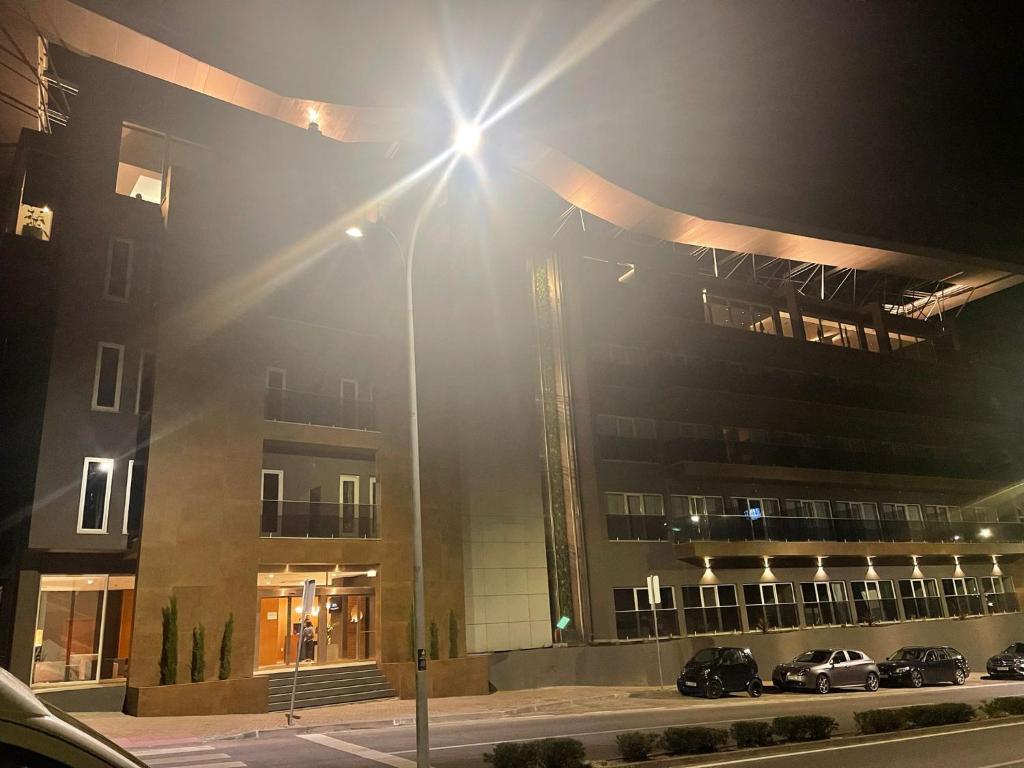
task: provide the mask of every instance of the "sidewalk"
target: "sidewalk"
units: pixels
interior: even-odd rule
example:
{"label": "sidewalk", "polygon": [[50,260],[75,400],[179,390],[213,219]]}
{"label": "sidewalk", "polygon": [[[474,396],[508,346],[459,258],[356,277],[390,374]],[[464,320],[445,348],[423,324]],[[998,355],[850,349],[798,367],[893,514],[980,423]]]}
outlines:
{"label": "sidewalk", "polygon": [[[664,707],[669,700],[678,701],[678,697],[658,696],[657,688],[575,686],[500,692],[485,696],[430,699],[431,722],[484,719],[541,713],[550,714],[569,714],[649,707]],[[77,718],[108,738],[127,748],[184,744],[255,735],[260,732],[287,728],[286,713],[138,718],[118,713],[76,713]],[[414,700],[385,699],[377,701],[338,705],[295,711],[299,719],[294,728],[300,730],[328,727],[379,727],[413,722],[415,708]]]}

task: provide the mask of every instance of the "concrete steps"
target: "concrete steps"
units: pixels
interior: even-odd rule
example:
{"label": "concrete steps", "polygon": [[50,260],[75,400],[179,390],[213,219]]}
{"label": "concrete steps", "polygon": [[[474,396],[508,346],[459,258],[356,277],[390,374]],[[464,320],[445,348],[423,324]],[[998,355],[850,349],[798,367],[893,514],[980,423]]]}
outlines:
{"label": "concrete steps", "polygon": [[[394,697],[396,695],[374,662],[363,665],[332,668],[313,667],[299,668],[295,705],[297,709]],[[293,677],[293,672],[283,672],[269,675],[268,711],[285,711],[289,708]]]}

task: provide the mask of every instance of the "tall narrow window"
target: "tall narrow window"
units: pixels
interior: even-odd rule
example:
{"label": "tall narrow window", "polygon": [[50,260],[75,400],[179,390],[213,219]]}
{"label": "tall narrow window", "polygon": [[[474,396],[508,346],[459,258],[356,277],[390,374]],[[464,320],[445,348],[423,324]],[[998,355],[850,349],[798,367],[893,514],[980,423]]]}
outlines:
{"label": "tall narrow window", "polygon": [[77,533],[106,533],[110,493],[114,463],[112,459],[88,457],[84,460],[77,528]]}
{"label": "tall narrow window", "polygon": [[122,533],[126,535],[129,531],[129,515],[131,504],[133,489],[133,478],[135,461],[133,459],[128,461],[126,486]]}
{"label": "tall narrow window", "polygon": [[96,366],[94,380],[94,389],[92,403],[92,410],[114,412],[119,411],[121,392],[121,387],[123,368],[124,346],[106,342],[100,342],[97,349]]}
{"label": "tall narrow window", "polygon": [[116,193],[160,205],[163,198],[163,188],[166,136],[135,126],[124,124],[122,128],[116,187]]}
{"label": "tall narrow window", "polygon": [[359,476],[353,475],[341,475],[339,485],[339,508],[341,523],[341,536],[347,536],[359,535],[358,527],[359,509]]}
{"label": "tall narrow window", "polygon": [[104,298],[119,301],[127,301],[130,296],[131,285],[134,262],[134,248],[133,241],[117,237],[112,237],[110,243],[107,258],[104,289]]}
{"label": "tall narrow window", "polygon": [[261,536],[281,535],[283,530],[283,470],[262,470],[262,491]]}
{"label": "tall narrow window", "polygon": [[135,408],[136,415],[150,413],[152,409],[154,391],[155,357],[154,353],[149,351],[143,351],[140,358],[138,381]]}
{"label": "tall narrow window", "polygon": [[378,484],[376,476],[370,476],[369,481],[370,485],[369,487],[370,495],[369,502],[371,506],[375,507],[379,504],[378,497]]}

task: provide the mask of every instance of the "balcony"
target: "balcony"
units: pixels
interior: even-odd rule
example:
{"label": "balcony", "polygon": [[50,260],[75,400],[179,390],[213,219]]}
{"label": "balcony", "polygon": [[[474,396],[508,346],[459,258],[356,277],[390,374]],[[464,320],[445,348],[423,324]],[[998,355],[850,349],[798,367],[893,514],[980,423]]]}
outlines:
{"label": "balcony", "polygon": [[260,536],[264,538],[369,539],[379,538],[379,511],[377,505],[300,501],[284,501],[264,499],[262,503]]}
{"label": "balcony", "polygon": [[609,540],[622,541],[669,541],[669,529],[667,518],[661,515],[640,515],[606,514],[606,518]]}
{"label": "balcony", "polygon": [[743,515],[700,515],[695,518],[675,518],[670,522],[675,543],[702,541],[762,541],[795,542],[812,541],[867,542],[1014,543],[1024,541],[1024,524],[1017,522],[948,522],[868,519],[765,516],[754,518]]}
{"label": "balcony", "polygon": [[291,423],[371,431],[377,431],[375,405],[373,401],[318,394],[286,389],[268,388],[266,391],[264,413],[265,420]]}

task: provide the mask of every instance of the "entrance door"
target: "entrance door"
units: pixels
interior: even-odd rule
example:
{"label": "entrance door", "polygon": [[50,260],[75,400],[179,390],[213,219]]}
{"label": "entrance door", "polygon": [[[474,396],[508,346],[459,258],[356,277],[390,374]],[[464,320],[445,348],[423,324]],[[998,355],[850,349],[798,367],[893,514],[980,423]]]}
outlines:
{"label": "entrance door", "polygon": [[340,507],[339,512],[341,520],[341,536],[346,537],[352,537],[357,535],[357,519],[359,515],[359,476],[341,475],[340,480],[339,495]]}
{"label": "entrance door", "polygon": [[326,664],[341,663],[368,659],[373,657],[372,625],[373,619],[372,613],[373,605],[372,595],[360,594],[326,595],[320,598],[321,634],[321,652],[318,658],[318,663]]}
{"label": "entrance door", "polygon": [[258,667],[269,667],[288,664],[287,656],[291,605],[291,597],[265,597],[260,599],[259,618],[258,622],[259,640]]}

